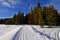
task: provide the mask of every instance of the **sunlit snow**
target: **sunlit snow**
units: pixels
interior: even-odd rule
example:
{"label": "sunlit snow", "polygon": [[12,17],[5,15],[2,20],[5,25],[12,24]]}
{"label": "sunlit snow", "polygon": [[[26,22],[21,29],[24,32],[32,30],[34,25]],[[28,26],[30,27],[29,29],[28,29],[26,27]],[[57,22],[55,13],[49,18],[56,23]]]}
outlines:
{"label": "sunlit snow", "polygon": [[60,40],[60,28],[41,28],[40,26],[36,25],[0,25],[0,40]]}

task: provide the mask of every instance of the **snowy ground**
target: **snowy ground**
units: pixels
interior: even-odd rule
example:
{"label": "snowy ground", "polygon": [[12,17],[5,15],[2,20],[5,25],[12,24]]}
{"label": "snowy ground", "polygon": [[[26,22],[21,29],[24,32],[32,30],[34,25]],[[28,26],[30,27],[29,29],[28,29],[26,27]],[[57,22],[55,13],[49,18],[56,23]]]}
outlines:
{"label": "snowy ground", "polygon": [[60,40],[60,28],[41,28],[37,25],[0,25],[0,40]]}

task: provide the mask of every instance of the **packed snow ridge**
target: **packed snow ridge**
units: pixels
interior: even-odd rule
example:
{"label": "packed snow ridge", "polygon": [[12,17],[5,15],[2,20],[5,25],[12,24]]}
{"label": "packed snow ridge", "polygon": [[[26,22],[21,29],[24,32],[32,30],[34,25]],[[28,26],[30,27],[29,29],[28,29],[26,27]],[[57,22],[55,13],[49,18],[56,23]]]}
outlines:
{"label": "packed snow ridge", "polygon": [[40,28],[40,26],[36,25],[0,25],[0,40],[60,40],[60,28]]}

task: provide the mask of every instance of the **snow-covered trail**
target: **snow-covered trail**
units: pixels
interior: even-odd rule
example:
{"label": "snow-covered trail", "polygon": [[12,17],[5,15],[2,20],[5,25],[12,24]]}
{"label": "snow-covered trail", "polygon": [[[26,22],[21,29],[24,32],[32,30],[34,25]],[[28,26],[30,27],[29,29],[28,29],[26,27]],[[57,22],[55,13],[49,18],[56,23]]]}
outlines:
{"label": "snow-covered trail", "polygon": [[12,39],[13,40],[42,40],[40,39],[45,40],[44,36],[39,36],[39,34],[35,32],[34,31],[31,26],[22,26],[20,30],[18,32]]}
{"label": "snow-covered trail", "polygon": [[16,25],[18,26],[14,25],[4,25],[3,28],[0,24],[0,40],[60,40],[60,28],[40,28],[39,26],[35,25]]}

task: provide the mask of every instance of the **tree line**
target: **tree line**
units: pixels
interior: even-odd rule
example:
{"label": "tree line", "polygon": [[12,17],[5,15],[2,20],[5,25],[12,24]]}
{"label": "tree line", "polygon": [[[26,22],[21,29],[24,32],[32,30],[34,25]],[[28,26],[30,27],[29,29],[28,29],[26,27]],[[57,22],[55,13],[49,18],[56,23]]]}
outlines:
{"label": "tree line", "polygon": [[27,13],[25,17],[24,15],[25,14],[19,11],[18,14],[14,14],[12,18],[0,19],[0,24],[11,24],[18,25],[23,24],[36,25],[40,25],[42,27],[45,25],[47,25],[51,27],[52,26],[56,26],[60,25],[60,16],[58,12],[54,7],[53,5],[47,6],[49,7],[45,6],[43,8],[40,4],[40,3],[36,4],[38,5],[34,7],[34,8],[33,10],[31,6],[31,12]]}

